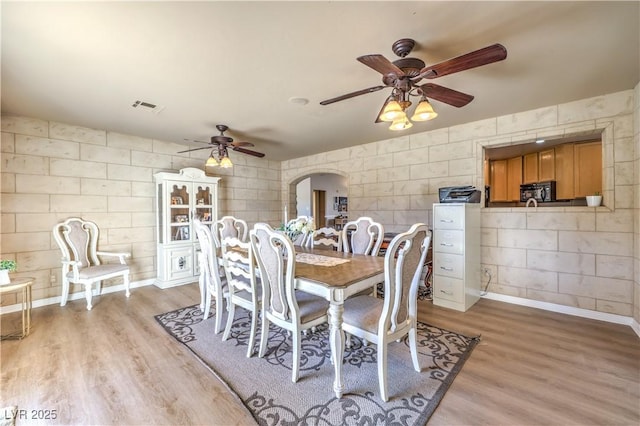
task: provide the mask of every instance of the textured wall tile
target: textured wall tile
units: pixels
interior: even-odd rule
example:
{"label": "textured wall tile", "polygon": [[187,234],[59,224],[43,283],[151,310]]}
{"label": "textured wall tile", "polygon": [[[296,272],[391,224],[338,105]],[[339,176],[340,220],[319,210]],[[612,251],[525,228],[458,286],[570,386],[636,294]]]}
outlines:
{"label": "textured wall tile", "polygon": [[558,105],[559,124],[560,124],[604,117],[612,117],[618,115],[631,113],[633,106],[633,91],[628,90],[613,94],[605,95]]}
{"label": "textured wall tile", "polygon": [[19,154],[32,155],[45,157],[62,158],[79,160],[80,144],[76,142],[51,139],[39,137],[20,135],[15,135],[15,152]]}
{"label": "textured wall tile", "polygon": [[145,182],[153,182],[153,170],[148,167],[132,166],[113,164],[107,164],[107,179],[114,180],[140,181]]}
{"label": "textured wall tile", "polygon": [[[392,162],[391,166],[395,168],[418,164],[425,164],[429,162],[429,149],[428,147],[412,149],[410,153],[402,152],[392,154]],[[371,168],[375,168],[380,167],[381,164],[387,164],[389,156],[385,155],[372,160],[368,165]]]}
{"label": "textured wall tile", "polygon": [[446,144],[449,140],[449,128],[445,128],[426,132],[410,135],[410,146],[411,150],[424,148],[433,145]]}
{"label": "textured wall tile", "polygon": [[28,174],[45,175],[49,174],[49,158],[29,155],[9,154],[2,154],[2,173],[15,173]]}
{"label": "textured wall tile", "polygon": [[523,249],[492,247],[483,246],[481,249],[481,261],[483,264],[487,264],[503,266],[520,267],[526,267],[527,263],[527,251]]}
{"label": "textured wall tile", "polygon": [[505,229],[498,229],[498,246],[508,248],[519,248],[545,250],[558,250],[557,231],[529,230]]}
{"label": "textured wall tile", "polygon": [[596,230],[603,232],[633,232],[633,225],[634,209],[616,209],[615,211],[609,212],[596,212]]}
{"label": "textured wall tile", "polygon": [[559,231],[559,250],[564,252],[585,253],[592,253],[610,255],[618,255],[623,256],[632,253],[632,235],[628,233],[598,232],[587,232]]}
{"label": "textured wall tile", "polygon": [[520,213],[510,212],[500,212],[494,209],[490,210],[485,210],[481,212],[481,227],[499,228],[524,229],[526,228],[526,216],[525,212]]}
{"label": "textured wall tile", "polygon": [[50,195],[50,211],[53,212],[103,212],[107,210],[107,196],[85,195]]}
{"label": "textured wall tile", "polygon": [[0,121],[1,128],[3,132],[43,137],[47,137],[49,133],[48,122],[43,120],[6,114],[2,114]]}
{"label": "textured wall tile", "polygon": [[559,294],[551,292],[547,292],[531,289],[527,289],[527,298],[540,301],[585,309],[594,310],[596,307],[596,300],[592,298],[563,294]]}
{"label": "textured wall tile", "polygon": [[539,290],[554,292],[558,292],[558,277],[556,272],[540,271],[534,271],[524,268],[518,268],[503,266],[498,267],[499,280],[500,284],[517,287],[524,287]]}
{"label": "textured wall tile", "polygon": [[471,140],[466,140],[468,141],[454,142],[442,145],[436,145],[429,147],[429,157],[431,162],[435,162],[449,160],[468,158],[473,158],[474,154],[474,149],[475,143]]}
{"label": "textured wall tile", "polygon": [[14,193],[16,186],[16,175],[12,173],[0,173],[0,187],[2,193]]}
{"label": "textured wall tile", "polygon": [[50,174],[53,176],[70,176],[103,179],[107,177],[107,165],[104,163],[99,163],[75,160],[57,159],[50,159]]}
{"label": "textured wall tile", "polygon": [[553,126],[557,125],[557,106],[552,106],[504,116],[502,116],[497,118],[497,134],[505,134],[533,129],[537,129],[549,126]]}
{"label": "textured wall tile", "polygon": [[594,231],[596,228],[596,216],[595,212],[584,213],[562,214],[556,212],[550,213],[538,211],[534,212],[527,212],[526,217],[527,229],[548,230],[567,230]]}
{"label": "textured wall tile", "polygon": [[16,174],[16,192],[25,194],[29,193],[44,194],[80,194],[80,178],[74,177],[44,176]]}
{"label": "textured wall tile", "polygon": [[49,137],[52,139],[59,139],[86,143],[96,145],[106,145],[106,131],[87,128],[85,127],[53,122],[49,122]]}
{"label": "textured wall tile", "polygon": [[529,250],[527,253],[527,260],[526,264],[528,268],[536,270],[562,272],[578,274],[595,275],[595,255],[591,254],[585,254],[561,252]]}
{"label": "textured wall tile", "polygon": [[623,279],[632,279],[633,275],[633,259],[630,252],[627,256],[620,256],[602,255],[600,254],[596,256],[596,275],[600,277],[607,277]]}
{"label": "textured wall tile", "polygon": [[414,165],[410,166],[410,179],[420,179],[438,177],[448,176],[449,172],[448,161],[442,161],[440,162],[433,162],[426,164]]}
{"label": "textured wall tile", "polygon": [[596,300],[596,310],[602,312],[609,313],[617,315],[626,316],[631,316],[633,312],[633,307],[631,303],[622,303],[605,300]]}
{"label": "textured wall tile", "polygon": [[49,250],[50,248],[51,233],[50,232],[37,232],[4,234],[2,237],[2,253],[13,253]]}
{"label": "textured wall tile", "polygon": [[122,134],[114,132],[107,132],[107,146],[114,148],[123,148],[132,151],[132,155],[136,151],[141,151],[149,153],[153,150],[153,140],[146,138],[130,135]]}
{"label": "textured wall tile", "polygon": [[489,118],[491,119],[482,120],[455,126],[449,128],[449,141],[454,142],[466,140],[471,140],[493,136],[497,135],[497,122],[496,118]]}
{"label": "textured wall tile", "polygon": [[2,213],[39,213],[45,211],[49,211],[49,195],[37,194],[14,194],[2,193]]}

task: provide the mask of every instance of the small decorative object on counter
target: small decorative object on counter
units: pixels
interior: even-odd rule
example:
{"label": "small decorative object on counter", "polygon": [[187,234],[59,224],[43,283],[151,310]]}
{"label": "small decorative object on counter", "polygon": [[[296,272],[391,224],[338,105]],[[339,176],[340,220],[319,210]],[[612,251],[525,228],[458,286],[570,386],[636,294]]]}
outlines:
{"label": "small decorative object on counter", "polygon": [[590,195],[586,197],[587,206],[591,207],[595,207],[600,206],[600,205],[602,201],[602,197],[599,192],[595,192],[594,195]]}
{"label": "small decorative object on counter", "polygon": [[0,260],[0,284],[9,284],[10,282],[9,272],[13,272],[16,271],[17,265],[15,261],[11,260]]}

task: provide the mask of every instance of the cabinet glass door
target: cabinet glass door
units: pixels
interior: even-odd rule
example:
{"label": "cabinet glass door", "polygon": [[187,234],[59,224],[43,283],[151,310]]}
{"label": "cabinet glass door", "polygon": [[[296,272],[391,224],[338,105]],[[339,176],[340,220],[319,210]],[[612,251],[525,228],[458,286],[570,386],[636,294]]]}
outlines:
{"label": "cabinet glass door", "polygon": [[173,182],[168,184],[170,208],[170,212],[169,216],[171,221],[170,232],[170,241],[191,240],[190,229],[190,184],[178,183]]}
{"label": "cabinet glass door", "polygon": [[210,224],[216,220],[216,213],[214,210],[215,187],[212,185],[201,183],[195,183],[194,185],[195,207],[194,205],[195,216],[201,220],[205,224]]}

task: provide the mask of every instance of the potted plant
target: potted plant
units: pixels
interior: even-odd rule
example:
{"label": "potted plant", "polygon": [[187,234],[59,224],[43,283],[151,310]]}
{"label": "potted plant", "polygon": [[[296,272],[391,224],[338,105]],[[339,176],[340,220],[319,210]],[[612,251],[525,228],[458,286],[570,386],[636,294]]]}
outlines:
{"label": "potted plant", "polygon": [[600,206],[600,205],[602,201],[602,197],[599,192],[595,192],[594,195],[590,195],[586,197],[587,206],[594,207]]}
{"label": "potted plant", "polygon": [[13,260],[0,260],[0,284],[10,284],[9,272],[13,272],[16,270],[17,266],[16,262]]}

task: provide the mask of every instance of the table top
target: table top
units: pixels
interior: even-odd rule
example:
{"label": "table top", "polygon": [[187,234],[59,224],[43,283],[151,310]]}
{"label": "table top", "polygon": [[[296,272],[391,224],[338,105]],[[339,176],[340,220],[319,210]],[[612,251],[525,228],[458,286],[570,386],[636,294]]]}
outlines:
{"label": "table top", "polygon": [[295,272],[296,278],[300,278],[324,284],[331,287],[347,287],[352,284],[380,274],[384,272],[384,257],[363,255],[325,250],[296,247],[296,253],[312,253],[318,255],[344,259],[348,259],[348,262],[332,266],[323,266],[300,262],[296,262],[296,267]]}
{"label": "table top", "polygon": [[15,277],[17,278],[12,278],[10,283],[4,284],[0,284],[0,292],[4,292],[16,290],[25,287],[32,285],[36,278],[30,277]]}

